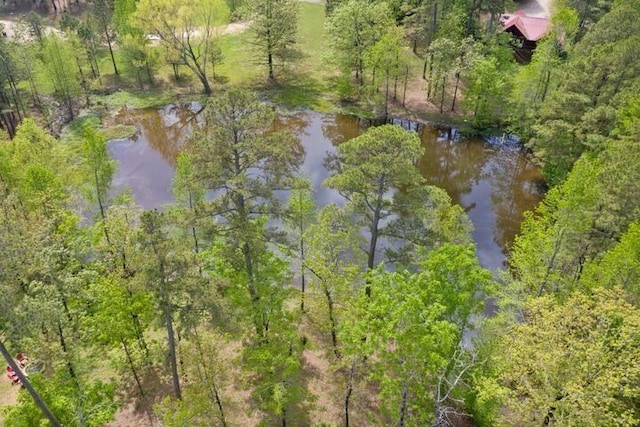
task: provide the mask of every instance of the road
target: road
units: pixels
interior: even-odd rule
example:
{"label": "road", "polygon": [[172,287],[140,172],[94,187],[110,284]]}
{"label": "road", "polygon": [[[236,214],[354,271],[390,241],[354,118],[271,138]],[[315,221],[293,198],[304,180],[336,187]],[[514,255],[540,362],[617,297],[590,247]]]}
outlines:
{"label": "road", "polygon": [[[4,20],[0,19],[0,24],[3,28],[3,32],[9,37],[13,37],[17,31],[23,30],[20,28],[22,25],[16,21],[12,20]],[[60,34],[60,30],[56,28],[46,25],[44,25],[44,31],[48,34],[52,32]]]}
{"label": "road", "polygon": [[520,6],[517,10],[524,12],[528,16],[536,17],[549,18],[553,0],[526,0],[519,2]]}

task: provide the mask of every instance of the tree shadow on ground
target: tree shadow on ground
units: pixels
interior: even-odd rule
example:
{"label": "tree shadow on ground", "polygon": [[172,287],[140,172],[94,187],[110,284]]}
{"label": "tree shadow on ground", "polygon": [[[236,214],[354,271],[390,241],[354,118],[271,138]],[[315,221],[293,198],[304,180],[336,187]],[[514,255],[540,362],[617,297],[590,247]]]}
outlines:
{"label": "tree shadow on ground", "polygon": [[167,376],[159,367],[154,366],[145,370],[140,376],[140,380],[144,395],[142,395],[134,379],[129,375],[123,375],[122,384],[119,388],[118,399],[124,404],[114,423],[110,424],[111,427],[116,427],[128,425],[135,425],[142,427],[159,425],[154,412],[154,406],[172,393],[172,386]]}
{"label": "tree shadow on ground", "polygon": [[277,76],[276,80],[267,82],[261,89],[269,94],[273,101],[282,106],[292,109],[312,109],[318,111],[326,111],[330,103],[329,96],[330,92],[325,83],[320,81],[309,75],[297,72],[287,71],[286,74],[283,73]]}

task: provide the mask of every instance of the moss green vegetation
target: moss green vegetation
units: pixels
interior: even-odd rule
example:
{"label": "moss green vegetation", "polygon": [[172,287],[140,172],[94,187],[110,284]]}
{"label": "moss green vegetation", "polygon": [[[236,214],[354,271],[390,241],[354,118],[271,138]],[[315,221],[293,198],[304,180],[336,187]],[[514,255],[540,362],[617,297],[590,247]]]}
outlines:
{"label": "moss green vegetation", "polygon": [[77,142],[82,140],[83,136],[83,128],[87,125],[96,127],[106,140],[110,140],[128,138],[132,136],[137,132],[137,127],[130,125],[125,125],[119,124],[107,127],[100,126],[101,120],[98,114],[93,112],[76,119],[67,124],[62,130],[61,135],[61,140],[71,142]]}
{"label": "moss green vegetation", "polygon": [[123,125],[119,124],[112,127],[104,128],[100,130],[105,139],[107,140],[124,139],[129,138],[136,134],[137,130],[136,126],[128,125]]}
{"label": "moss green vegetation", "polygon": [[99,127],[101,122],[100,116],[96,112],[92,112],[75,119],[65,125],[61,131],[60,138],[62,141],[74,143],[79,143],[82,139],[82,134],[84,126],[89,125],[95,127]]}
{"label": "moss green vegetation", "polygon": [[133,109],[139,109],[163,106],[175,101],[176,97],[170,90],[164,89],[158,89],[154,90],[147,90],[143,91],[131,90],[120,90],[111,94],[102,96],[95,97],[94,101],[96,105],[105,107],[110,110],[115,110],[121,107],[125,107]]}
{"label": "moss green vegetation", "polygon": [[[113,0],[122,22],[107,22],[100,29],[66,26],[64,36],[43,36],[39,15],[28,15],[33,37],[17,42],[0,37],[0,261],[0,340],[15,353],[21,350],[46,362],[46,373],[29,377],[63,425],[106,425],[117,412],[115,401],[138,408],[147,396],[163,425],[447,425],[451,417],[482,426],[507,425],[640,425],[640,168],[640,79],[635,40],[640,36],[638,0],[603,0],[586,11],[579,0],[560,1],[551,28],[527,66],[515,64],[508,34],[492,32],[487,13],[497,20],[506,4],[497,0],[395,3],[363,0],[330,1],[326,19],[324,5],[300,3],[296,51],[289,50],[293,38],[279,41],[277,51],[265,53],[264,38],[255,43],[271,11],[298,3],[272,4],[278,0],[246,0],[256,28],[207,39],[213,20],[200,15],[223,0]],[[346,199],[316,210],[306,181],[299,176],[305,150],[295,135],[276,126],[276,112],[264,99],[285,107],[348,112],[367,117],[399,112],[398,88],[405,75],[421,117],[442,118],[452,111],[479,131],[509,125],[528,138],[553,186],[534,214],[528,214],[514,243],[500,292],[476,257],[465,212],[442,190],[427,185],[415,164],[423,149],[415,133],[392,125],[374,127],[342,144],[326,158],[330,176],[323,183]],[[176,161],[173,204],[144,212],[128,194],[116,196],[110,188],[116,166],[106,141],[132,135],[135,126],[102,127],[122,108],[150,108],[185,99],[203,101],[202,119],[189,122],[193,133]],[[0,400],[13,405],[2,414],[6,425],[43,425],[42,413],[23,392],[17,403],[4,386]],[[120,31],[116,73],[101,37]],[[481,295],[496,296],[497,314],[486,320]],[[300,191],[283,210],[282,188]],[[108,15],[107,0],[91,0],[93,6]],[[293,273],[304,273],[300,289],[292,284]],[[40,113],[47,131],[28,116]],[[64,121],[61,142],[51,136]],[[152,47],[145,33],[162,39]],[[292,19],[279,32],[291,35]]]}
{"label": "moss green vegetation", "polygon": [[220,37],[219,45],[224,54],[224,58],[223,63],[218,66],[216,70],[216,74],[219,83],[226,83],[230,85],[251,86],[258,85],[264,74],[263,70],[256,63],[256,59],[250,47],[251,46],[250,35],[245,31]]}

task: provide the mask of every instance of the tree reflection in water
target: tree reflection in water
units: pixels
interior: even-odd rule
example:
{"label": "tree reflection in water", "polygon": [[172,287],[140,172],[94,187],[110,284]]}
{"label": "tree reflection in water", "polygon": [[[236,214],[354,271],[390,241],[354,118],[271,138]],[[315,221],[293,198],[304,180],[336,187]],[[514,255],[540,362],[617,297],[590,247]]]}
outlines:
{"label": "tree reflection in water", "polygon": [[[534,208],[542,196],[543,180],[539,169],[530,162],[521,146],[498,138],[491,144],[481,139],[459,136],[455,129],[418,124],[414,122],[395,120],[396,124],[418,131],[426,153],[417,165],[428,183],[444,189],[452,199],[466,210],[474,226],[473,236],[482,265],[495,271],[503,266],[506,250],[519,230],[523,212]],[[188,105],[169,105],[160,109],[124,110],[114,118],[116,124],[134,124],[140,131],[130,140],[111,142],[109,151],[120,164],[113,181],[116,189],[129,185],[138,203],[147,209],[171,201],[170,184],[177,155],[187,142],[194,125],[198,122],[199,105],[195,103]],[[322,114],[310,111],[283,114],[276,123],[276,128],[287,128],[299,137],[306,150],[306,156],[301,172],[310,177],[318,206],[345,202],[334,192],[321,186],[327,174],[324,162],[327,152],[333,152],[336,146],[358,135],[376,123],[351,116]]]}

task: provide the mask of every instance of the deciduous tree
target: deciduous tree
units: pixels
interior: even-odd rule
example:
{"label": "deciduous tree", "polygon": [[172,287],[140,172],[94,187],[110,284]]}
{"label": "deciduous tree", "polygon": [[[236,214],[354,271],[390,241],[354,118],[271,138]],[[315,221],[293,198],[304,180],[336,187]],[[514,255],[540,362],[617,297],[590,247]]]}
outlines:
{"label": "deciduous tree", "polygon": [[360,247],[363,239],[357,227],[350,223],[350,212],[338,208],[334,205],[328,205],[320,211],[317,223],[312,224],[304,235],[308,245],[307,255],[303,266],[310,272],[310,306],[308,315],[313,318],[319,318],[317,323],[323,331],[328,332],[331,338],[332,350],[337,359],[341,358],[341,347],[338,341],[338,335],[344,314],[349,311],[352,299],[356,296],[364,280],[361,266],[364,262],[363,255]]}
{"label": "deciduous tree", "polygon": [[525,426],[581,423],[587,420],[595,425],[636,424],[640,419],[638,408],[638,379],[640,375],[640,317],[638,310],[624,301],[624,291],[618,288],[607,290],[595,290],[592,296],[574,292],[560,305],[550,296],[533,299],[525,304],[523,322],[513,324],[501,332],[494,342],[497,380],[489,394],[494,395],[508,410],[493,412],[492,423]]}
{"label": "deciduous tree", "polygon": [[44,38],[42,49],[42,61],[41,65],[44,70],[43,76],[46,76],[46,81],[53,89],[54,94],[66,107],[68,116],[71,120],[75,117],[74,106],[74,99],[82,92],[81,82],[73,50],[69,44],[55,34],[51,34]]}
{"label": "deciduous tree", "polygon": [[190,0],[142,0],[137,4],[135,19],[141,29],[160,38],[161,42],[171,51],[174,60],[184,64],[194,73],[202,85],[205,93],[210,95],[211,89],[209,68],[212,62],[212,55],[215,51],[215,26],[225,23],[228,18],[228,11],[224,2],[220,0],[198,0],[194,2]]}
{"label": "deciduous tree", "polygon": [[345,78],[349,80],[354,72],[357,82],[361,87],[365,82],[365,55],[368,49],[378,42],[393,23],[388,5],[382,2],[372,4],[361,0],[349,0],[339,4],[327,19],[325,29],[329,39],[329,44],[332,54],[330,61],[335,63]]}
{"label": "deciduous tree", "polygon": [[91,12],[96,24],[105,40],[107,44],[115,74],[118,75],[118,71],[113,49],[113,45],[116,35],[114,21],[114,0],[93,0],[92,5]]}

